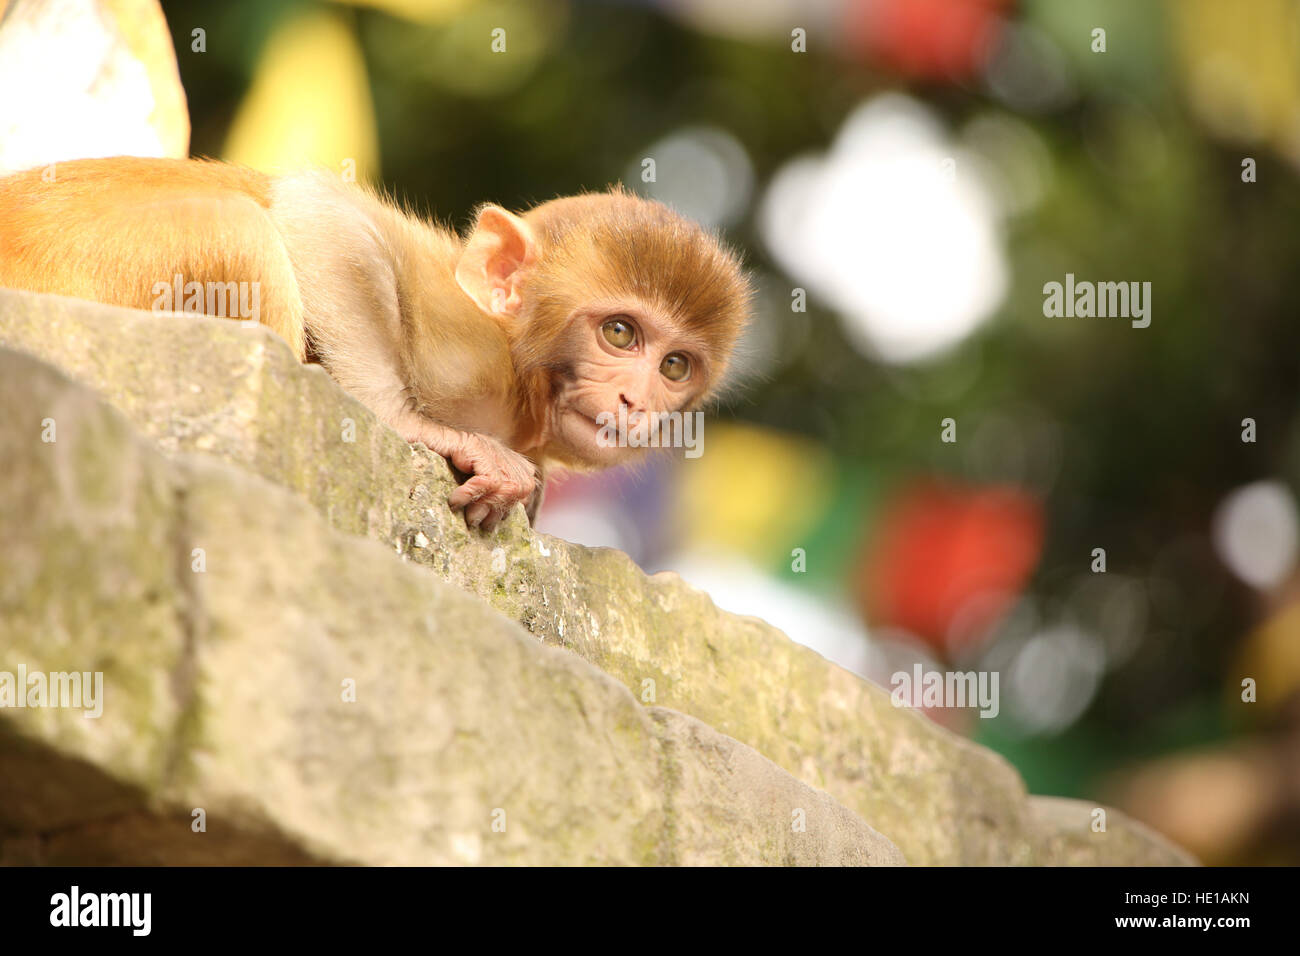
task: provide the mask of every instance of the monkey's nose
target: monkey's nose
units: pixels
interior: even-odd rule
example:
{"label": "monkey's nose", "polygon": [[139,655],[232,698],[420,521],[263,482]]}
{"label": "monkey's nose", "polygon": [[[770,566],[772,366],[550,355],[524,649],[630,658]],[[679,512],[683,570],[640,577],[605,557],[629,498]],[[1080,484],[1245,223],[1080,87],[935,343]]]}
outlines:
{"label": "monkey's nose", "polygon": [[625,393],[620,393],[620,402],[632,412],[642,411],[639,403],[631,399]]}

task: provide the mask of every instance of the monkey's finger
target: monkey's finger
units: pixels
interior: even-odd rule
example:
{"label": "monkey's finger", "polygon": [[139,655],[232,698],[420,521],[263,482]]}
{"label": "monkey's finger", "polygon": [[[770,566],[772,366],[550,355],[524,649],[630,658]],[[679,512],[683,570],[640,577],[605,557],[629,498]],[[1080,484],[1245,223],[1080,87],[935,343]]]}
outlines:
{"label": "monkey's finger", "polygon": [[489,504],[483,501],[477,501],[465,509],[465,519],[468,526],[473,528],[482,526],[485,520],[493,514],[493,509]]}
{"label": "monkey's finger", "polygon": [[480,441],[471,441],[453,448],[447,456],[454,466],[461,471],[469,474],[482,473],[488,466],[490,457],[484,444]]}
{"label": "monkey's finger", "polygon": [[493,477],[485,475],[476,475],[452,491],[448,498],[449,504],[453,509],[464,507],[485,497],[495,491],[498,483]]}
{"label": "monkey's finger", "polygon": [[485,530],[492,531],[496,529],[513,511],[517,503],[514,501],[498,501],[493,508],[492,512],[484,522],[482,526]]}

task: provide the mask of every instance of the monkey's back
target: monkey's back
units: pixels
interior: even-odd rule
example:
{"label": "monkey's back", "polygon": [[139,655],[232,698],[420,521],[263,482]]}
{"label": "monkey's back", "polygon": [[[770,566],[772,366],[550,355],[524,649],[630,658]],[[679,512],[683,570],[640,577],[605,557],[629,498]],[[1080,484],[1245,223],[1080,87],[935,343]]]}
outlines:
{"label": "monkey's back", "polygon": [[130,307],[149,308],[157,306],[156,285],[181,278],[182,283],[259,283],[261,320],[287,336],[301,357],[301,332],[292,340],[293,314],[301,312],[293,273],[269,213],[270,178],[254,170],[213,161],[116,157],[65,162],[0,179],[0,286],[67,295]]}

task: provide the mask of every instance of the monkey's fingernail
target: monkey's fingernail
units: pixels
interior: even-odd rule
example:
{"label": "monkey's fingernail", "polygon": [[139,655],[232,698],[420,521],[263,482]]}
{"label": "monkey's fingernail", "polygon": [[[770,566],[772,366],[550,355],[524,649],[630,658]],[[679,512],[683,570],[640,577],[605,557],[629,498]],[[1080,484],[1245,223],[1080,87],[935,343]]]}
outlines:
{"label": "monkey's fingernail", "polygon": [[467,524],[472,528],[477,528],[483,525],[484,520],[490,517],[492,510],[489,506],[481,502],[477,502],[470,507],[465,512]]}

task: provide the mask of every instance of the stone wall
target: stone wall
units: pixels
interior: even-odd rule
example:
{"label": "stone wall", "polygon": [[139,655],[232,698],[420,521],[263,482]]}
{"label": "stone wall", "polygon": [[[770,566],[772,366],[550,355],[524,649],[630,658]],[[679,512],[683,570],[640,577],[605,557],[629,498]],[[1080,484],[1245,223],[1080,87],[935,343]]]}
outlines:
{"label": "stone wall", "polygon": [[[492,534],[470,533],[444,503],[452,480],[443,459],[405,443],[315,367],[300,367],[280,341],[258,326],[111,308],[69,299],[0,290],[0,530],[0,672],[17,656],[30,670],[104,670],[108,701],[98,721],[60,710],[0,710],[0,859],[58,862],[209,861],[735,863],[1165,864],[1192,862],[1183,851],[1110,809],[1105,833],[1091,831],[1093,803],[1031,797],[1003,758],[891,703],[887,693],[819,657],[760,620],[725,613],[670,573],[646,576],[624,555],[532,533],[519,511]],[[209,810],[207,834],[191,833],[193,808]],[[57,441],[41,441],[43,420],[55,421]],[[201,548],[206,570],[194,572],[194,548]]]}

